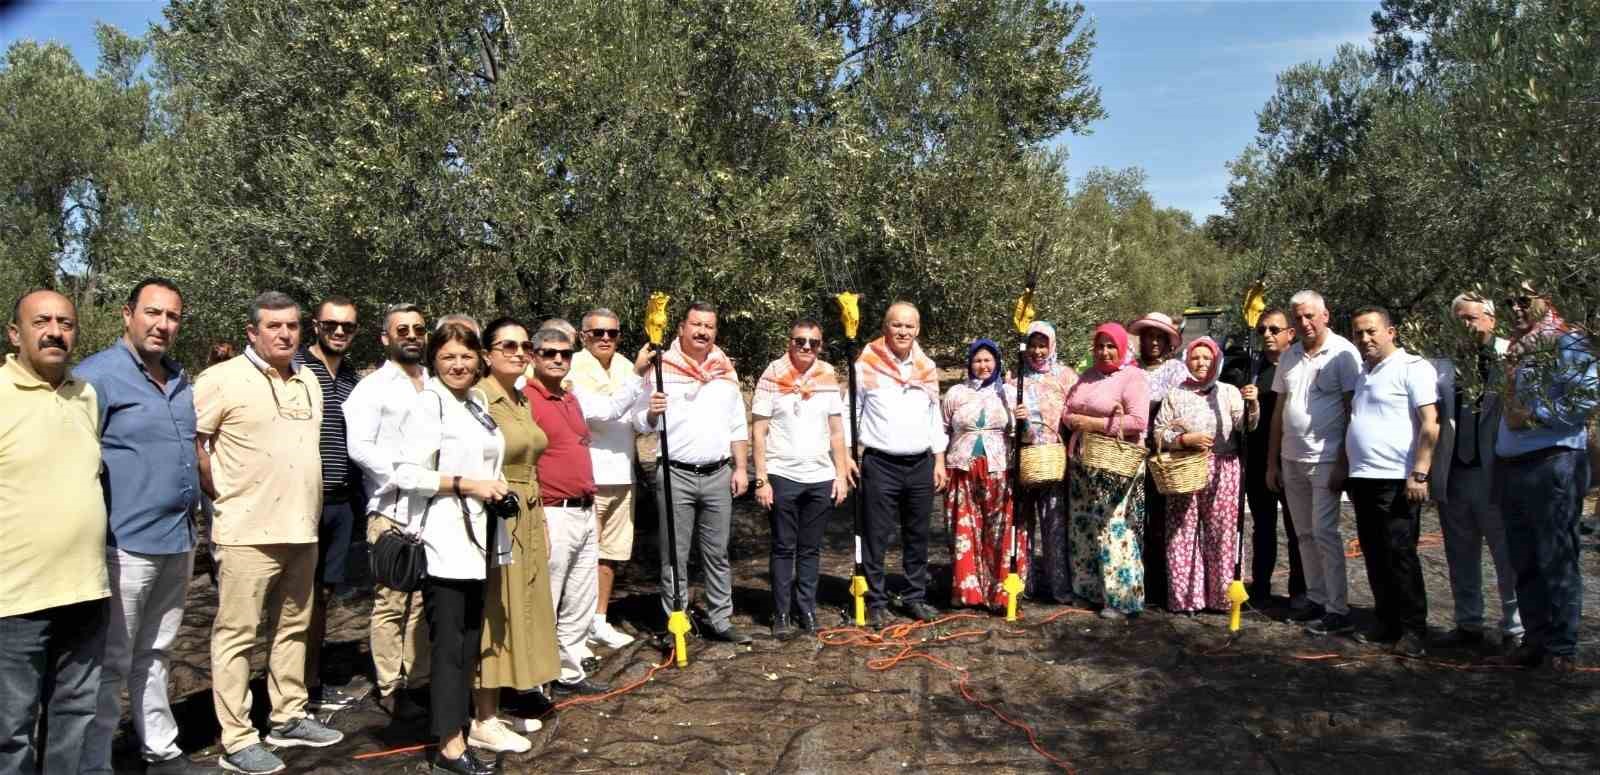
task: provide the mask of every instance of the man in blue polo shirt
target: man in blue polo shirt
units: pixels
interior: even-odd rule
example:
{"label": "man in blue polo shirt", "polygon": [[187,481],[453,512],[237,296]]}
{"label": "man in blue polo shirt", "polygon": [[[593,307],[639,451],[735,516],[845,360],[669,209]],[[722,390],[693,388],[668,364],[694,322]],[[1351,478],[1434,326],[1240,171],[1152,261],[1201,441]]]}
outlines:
{"label": "man in blue polo shirt", "polygon": [[126,333],[108,348],[85,359],[74,372],[93,385],[98,396],[103,469],[101,479],[109,520],[106,557],[112,594],[96,718],[82,750],[82,772],[112,772],[110,746],[121,715],[120,693],[126,682],[133,711],[133,722],[149,772],[189,772],[194,768],[177,745],[178,730],[169,704],[167,654],[181,625],[194,558],[195,534],[189,515],[199,492],[195,445],[196,417],[189,375],[168,355],[181,325],[183,302],[178,288],[169,280],[151,277],[134,286],[122,311]]}

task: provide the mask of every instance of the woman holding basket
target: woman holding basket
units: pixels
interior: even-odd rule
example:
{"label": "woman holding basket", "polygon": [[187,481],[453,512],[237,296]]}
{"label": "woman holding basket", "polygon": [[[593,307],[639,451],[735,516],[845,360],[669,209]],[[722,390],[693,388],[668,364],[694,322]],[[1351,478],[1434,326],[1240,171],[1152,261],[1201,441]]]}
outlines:
{"label": "woman holding basket", "polygon": [[1226,593],[1239,537],[1236,520],[1241,473],[1236,428],[1254,429],[1260,417],[1254,386],[1246,386],[1247,396],[1234,386],[1218,381],[1223,360],[1219,346],[1207,336],[1190,343],[1184,355],[1189,378],[1169,391],[1156,419],[1156,438],[1166,448],[1200,454],[1210,451],[1200,486],[1189,492],[1168,492],[1166,522],[1166,550],[1169,573],[1168,606],[1170,611],[1190,613],[1202,610],[1224,610],[1231,606]]}
{"label": "woman holding basket", "polygon": [[1062,426],[1072,433],[1072,455],[1069,464],[1069,546],[1071,554],[1072,590],[1077,596],[1102,605],[1101,618],[1116,620],[1143,610],[1144,584],[1140,534],[1144,519],[1143,439],[1149,410],[1148,388],[1144,371],[1126,361],[1128,334],[1121,325],[1110,321],[1093,330],[1091,368],[1068,393]]}
{"label": "woman holding basket", "polygon": [[[1079,379],[1075,370],[1057,363],[1056,330],[1049,322],[1037,321],[1028,327],[1023,373],[1023,402],[1014,409],[1014,420],[1025,423],[1024,448],[1063,444],[1061,429],[1067,394]],[[1029,599],[1066,603],[1072,596],[1068,550],[1065,486],[1058,466],[1054,481],[1023,482],[1018,518],[1033,526],[1032,541],[1037,561],[1026,576]]]}

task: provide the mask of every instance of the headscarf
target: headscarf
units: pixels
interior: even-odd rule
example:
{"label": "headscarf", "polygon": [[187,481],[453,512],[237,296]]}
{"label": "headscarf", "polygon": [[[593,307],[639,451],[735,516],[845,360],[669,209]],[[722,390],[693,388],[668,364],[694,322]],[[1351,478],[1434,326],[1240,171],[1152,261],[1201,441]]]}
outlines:
{"label": "headscarf", "polygon": [[[1191,342],[1184,352],[1184,362],[1189,374],[1188,378],[1182,383],[1184,387],[1200,393],[1206,392],[1216,385],[1222,372],[1222,356],[1220,348],[1215,341],[1208,336],[1203,336]],[[1196,349],[1202,347],[1212,351],[1213,359],[1209,375],[1203,379],[1194,373],[1192,369],[1187,369],[1188,356]]]}
{"label": "headscarf", "polygon": [[1037,333],[1047,337],[1048,347],[1043,364],[1035,364],[1030,356],[1025,359],[1025,371],[1029,373],[1048,374],[1054,374],[1058,368],[1056,345],[1056,331],[1053,325],[1044,321],[1035,321],[1029,325],[1024,341],[1030,340],[1032,336]]}
{"label": "headscarf", "polygon": [[1540,298],[1546,309],[1544,316],[1520,334],[1511,342],[1507,356],[1514,361],[1525,353],[1539,351],[1545,341],[1558,339],[1570,331],[1570,327],[1548,298]]}
{"label": "headscarf", "polygon": [[[969,345],[966,358],[968,386],[977,391],[993,385],[997,393],[1004,399],[1004,384],[1001,380],[1003,364],[998,345],[992,340],[985,338],[980,338]],[[995,368],[989,377],[980,380],[974,375],[973,362],[976,355],[983,350],[988,350],[995,359]]]}
{"label": "headscarf", "polygon": [[[1091,338],[1091,362],[1095,369],[1105,375],[1110,375],[1130,365],[1129,359],[1128,334],[1121,324],[1114,322],[1106,322],[1094,329]],[[1105,335],[1113,341],[1117,348],[1117,357],[1113,366],[1102,365],[1093,353],[1095,343],[1101,335]]]}

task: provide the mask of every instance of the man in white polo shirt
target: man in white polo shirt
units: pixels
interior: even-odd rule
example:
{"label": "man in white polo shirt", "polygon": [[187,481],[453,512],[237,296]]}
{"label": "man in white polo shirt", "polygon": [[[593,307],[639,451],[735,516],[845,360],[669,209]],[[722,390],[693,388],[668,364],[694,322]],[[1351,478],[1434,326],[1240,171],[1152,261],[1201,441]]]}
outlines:
{"label": "man in white polo shirt", "polygon": [[1374,599],[1379,628],[1356,635],[1358,642],[1394,644],[1394,653],[1417,658],[1425,654],[1427,609],[1424,582],[1417,553],[1421,506],[1429,499],[1429,473],[1439,436],[1437,371],[1430,362],[1395,345],[1395,329],[1386,310],[1371,307],[1359,310],[1352,316],[1352,332],[1365,363],[1353,395],[1346,444],[1349,466],[1347,484],[1356,513],[1358,536]]}
{"label": "man in white polo shirt", "polygon": [[772,548],[770,562],[774,607],[772,634],[778,641],[791,639],[797,630],[811,632],[816,628],[815,609],[821,545],[828,515],[847,496],[850,462],[845,445],[842,416],[844,411],[838,379],[832,366],[818,357],[824,342],[820,325],[815,320],[801,319],[791,327],[788,353],[769,364],[757,383],[752,406],[752,437],[756,500],[771,513]]}
{"label": "man in white polo shirt", "polygon": [[1328,329],[1329,314],[1321,294],[1304,289],[1291,297],[1291,323],[1296,329],[1298,339],[1280,359],[1272,390],[1279,395],[1269,436],[1267,483],[1271,489],[1285,492],[1301,553],[1311,606],[1294,617],[1297,621],[1311,621],[1307,631],[1318,635],[1349,632],[1344,544],[1339,525],[1342,486],[1346,470],[1343,442],[1348,421],[1350,401],[1361,371],[1359,353],[1349,341]]}

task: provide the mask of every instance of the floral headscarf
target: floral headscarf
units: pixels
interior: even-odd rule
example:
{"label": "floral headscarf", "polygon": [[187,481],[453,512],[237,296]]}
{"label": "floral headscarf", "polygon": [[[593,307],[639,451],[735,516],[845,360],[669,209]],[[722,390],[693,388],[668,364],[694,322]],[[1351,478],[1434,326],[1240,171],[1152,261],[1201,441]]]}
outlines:
{"label": "floral headscarf", "polygon": [[1044,336],[1048,342],[1046,354],[1042,363],[1035,363],[1031,355],[1025,359],[1027,373],[1048,374],[1054,374],[1059,368],[1057,359],[1056,336],[1056,331],[1053,325],[1044,321],[1035,321],[1028,326],[1025,341],[1030,339],[1036,333]]}
{"label": "floral headscarf", "polygon": [[[1215,341],[1208,336],[1203,336],[1193,341],[1185,348],[1183,361],[1189,376],[1182,384],[1186,388],[1202,393],[1206,392],[1216,385],[1222,372],[1222,354],[1220,348]],[[1203,348],[1211,350],[1213,359],[1208,375],[1203,379],[1187,367],[1188,357],[1197,348]]]}
{"label": "floral headscarf", "polygon": [[1114,365],[1108,366],[1101,364],[1091,351],[1091,363],[1096,370],[1105,375],[1110,375],[1132,364],[1129,358],[1128,335],[1126,330],[1121,324],[1114,322],[1106,322],[1094,329],[1091,338],[1091,349],[1093,344],[1100,336],[1104,335],[1111,339],[1117,348],[1117,357]]}

